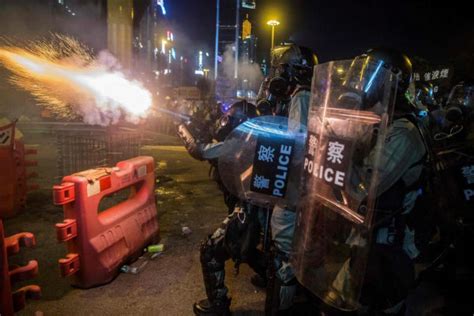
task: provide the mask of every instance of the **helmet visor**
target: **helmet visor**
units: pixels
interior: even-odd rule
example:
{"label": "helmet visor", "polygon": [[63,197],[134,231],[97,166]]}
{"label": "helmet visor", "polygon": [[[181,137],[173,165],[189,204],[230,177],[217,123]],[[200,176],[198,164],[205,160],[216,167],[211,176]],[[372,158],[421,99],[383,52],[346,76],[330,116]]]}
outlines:
{"label": "helmet visor", "polygon": [[[396,76],[382,60],[377,60],[368,56],[360,56],[352,60],[349,66],[345,67],[339,63],[336,71],[341,81],[339,91],[340,94],[338,102],[338,107],[343,107],[354,110],[369,110],[377,104],[385,101],[384,98],[388,93],[390,94],[396,91]],[[385,91],[388,89],[393,89],[393,91]]]}
{"label": "helmet visor", "polygon": [[344,80],[343,85],[360,94],[369,94],[373,91],[376,91],[385,81],[384,62],[381,60],[375,60],[371,57],[363,56],[361,57],[356,57],[352,63],[348,72]]}

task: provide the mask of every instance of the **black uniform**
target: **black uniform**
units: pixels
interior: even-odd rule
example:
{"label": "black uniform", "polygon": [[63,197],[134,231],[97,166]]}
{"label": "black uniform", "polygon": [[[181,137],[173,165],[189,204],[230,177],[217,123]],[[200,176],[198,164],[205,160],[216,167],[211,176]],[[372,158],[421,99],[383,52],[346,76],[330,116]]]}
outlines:
{"label": "black uniform", "polygon": [[229,214],[216,231],[202,242],[200,249],[200,257],[207,298],[194,304],[194,312],[199,315],[224,315],[229,313],[230,299],[227,295],[228,290],[224,283],[225,277],[225,262],[231,258],[235,264],[235,271],[238,272],[240,263],[247,263],[261,278],[265,280],[265,258],[263,252],[257,249],[259,243],[262,226],[259,220],[259,215],[265,210],[240,200],[229,192],[221,182],[217,162],[222,152],[223,140],[231,131],[248,118],[256,116],[256,107],[243,101],[233,105],[227,114],[220,120],[214,136],[220,142],[214,143],[201,143],[195,139],[185,125],[179,126],[179,133],[189,153],[196,159],[209,161],[215,170],[214,177],[224,194],[226,205],[228,206]]}

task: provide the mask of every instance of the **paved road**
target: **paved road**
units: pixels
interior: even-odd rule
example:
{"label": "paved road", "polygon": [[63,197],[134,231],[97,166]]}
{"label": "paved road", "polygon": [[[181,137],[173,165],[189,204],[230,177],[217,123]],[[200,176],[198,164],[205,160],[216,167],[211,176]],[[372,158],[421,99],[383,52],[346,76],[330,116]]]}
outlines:
{"label": "paved road", "polygon": [[[29,259],[38,259],[40,267],[40,275],[35,281],[43,288],[43,298],[39,301],[30,301],[26,309],[19,315],[32,315],[36,311],[42,311],[46,315],[192,315],[192,305],[195,300],[204,297],[204,290],[199,261],[199,243],[205,236],[213,231],[225,216],[226,212],[221,195],[216,186],[208,177],[208,163],[192,160],[181,146],[157,146],[142,148],[142,154],[154,156],[159,181],[156,188],[159,219],[162,241],[165,245],[165,251],[162,256],[148,263],[142,272],[137,275],[122,274],[109,284],[88,290],[72,289],[67,280],[60,277],[56,261],[65,254],[65,246],[56,242],[54,224],[62,219],[62,209],[52,206],[51,192],[45,189],[31,196],[28,209],[14,219],[5,222],[7,234],[23,231],[30,231],[36,234],[38,246],[33,250],[25,249],[20,254],[12,258],[12,262],[25,262]],[[243,265],[238,276],[232,275],[232,264],[228,263],[226,268],[234,315],[263,315],[264,293],[248,282],[253,273],[247,266]],[[193,232],[188,236],[183,236],[181,230],[184,225],[190,227]],[[42,174],[48,170],[39,170]]]}
{"label": "paved road", "polygon": [[[162,242],[165,246],[164,255],[148,263],[139,275],[121,274],[109,284],[88,290],[75,289],[70,286],[68,280],[60,277],[56,261],[65,255],[65,246],[56,242],[54,223],[62,221],[62,209],[52,205],[50,190],[42,190],[29,196],[29,208],[15,218],[4,222],[7,235],[22,231],[30,231],[36,235],[38,246],[34,249],[23,249],[21,254],[11,257],[10,263],[25,263],[31,259],[38,259],[40,267],[40,275],[35,281],[43,288],[43,298],[39,301],[30,301],[26,308],[19,315],[32,315],[38,310],[48,315],[192,315],[192,305],[195,300],[205,297],[199,261],[199,245],[201,240],[215,229],[226,215],[226,210],[221,195],[216,186],[208,177],[208,164],[191,159],[182,146],[156,146],[142,148],[142,154],[155,157],[158,182],[156,187],[158,214],[161,231]],[[253,273],[245,264],[241,267],[239,277],[232,274],[233,263],[229,262],[226,267],[228,284],[232,298],[232,310],[235,315],[263,315],[264,303],[264,292],[254,287],[249,281]],[[413,306],[410,315],[464,315],[466,311],[474,310],[468,297],[453,299],[447,313],[439,312],[444,304],[453,298],[444,297],[438,287],[428,284],[421,285],[410,300]],[[183,236],[181,230],[184,225],[190,227],[193,232],[188,236]],[[53,165],[46,164],[45,168],[40,167],[39,174],[44,176]],[[29,281],[18,284],[18,286],[33,283]],[[466,296],[470,293],[461,291]]]}

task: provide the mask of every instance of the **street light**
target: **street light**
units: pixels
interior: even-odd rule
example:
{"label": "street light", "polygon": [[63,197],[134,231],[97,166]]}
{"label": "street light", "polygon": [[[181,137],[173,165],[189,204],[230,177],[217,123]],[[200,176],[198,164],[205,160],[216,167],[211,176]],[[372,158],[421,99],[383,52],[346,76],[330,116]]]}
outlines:
{"label": "street light", "polygon": [[276,25],[277,27],[280,23],[279,21],[275,20],[271,20],[267,22],[267,25],[270,25],[272,27],[271,42],[271,50],[273,50],[274,46],[275,27]]}

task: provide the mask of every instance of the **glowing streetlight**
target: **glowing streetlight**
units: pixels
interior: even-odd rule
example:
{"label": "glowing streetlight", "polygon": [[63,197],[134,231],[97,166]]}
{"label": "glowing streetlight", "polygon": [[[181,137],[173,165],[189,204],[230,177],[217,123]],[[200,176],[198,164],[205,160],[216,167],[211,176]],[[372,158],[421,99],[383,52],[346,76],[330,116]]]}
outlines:
{"label": "glowing streetlight", "polygon": [[267,22],[267,25],[270,25],[272,27],[271,42],[271,50],[273,50],[274,46],[275,29],[275,26],[277,26],[281,23],[279,21],[275,20],[271,20]]}

